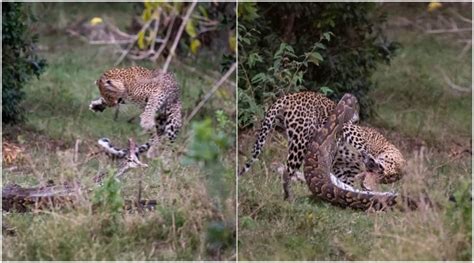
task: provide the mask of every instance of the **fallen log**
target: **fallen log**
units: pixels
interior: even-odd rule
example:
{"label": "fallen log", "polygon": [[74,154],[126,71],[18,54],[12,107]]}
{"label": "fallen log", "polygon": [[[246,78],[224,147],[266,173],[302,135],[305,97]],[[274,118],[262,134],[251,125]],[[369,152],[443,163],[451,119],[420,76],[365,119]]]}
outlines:
{"label": "fallen log", "polygon": [[17,184],[11,184],[2,188],[2,211],[8,211],[25,212],[34,210],[53,209],[73,206],[80,198],[82,196],[80,186],[76,184],[70,184],[66,183],[62,185],[53,185],[51,182],[44,186],[25,188]]}
{"label": "fallen log", "polygon": [[[44,186],[28,187],[22,187],[17,184],[11,184],[2,188],[2,210],[6,212],[17,212],[22,213],[34,211],[49,210],[68,208],[73,208],[81,201],[86,201],[87,198],[83,190],[79,184],[65,183],[61,185],[55,185],[51,182]],[[140,201],[134,200],[124,200],[124,210],[131,211],[135,209],[146,210],[153,210],[157,204],[157,200],[149,200],[141,199]]]}

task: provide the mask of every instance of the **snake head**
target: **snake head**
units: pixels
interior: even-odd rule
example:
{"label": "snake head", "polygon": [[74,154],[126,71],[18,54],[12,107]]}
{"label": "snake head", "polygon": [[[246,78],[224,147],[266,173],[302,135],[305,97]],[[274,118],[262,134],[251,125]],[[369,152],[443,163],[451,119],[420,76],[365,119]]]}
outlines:
{"label": "snake head", "polygon": [[346,93],[341,99],[337,105],[336,107],[339,114],[343,116],[342,120],[344,123],[349,122],[358,122],[359,118],[359,104],[357,98],[353,95],[349,93]]}

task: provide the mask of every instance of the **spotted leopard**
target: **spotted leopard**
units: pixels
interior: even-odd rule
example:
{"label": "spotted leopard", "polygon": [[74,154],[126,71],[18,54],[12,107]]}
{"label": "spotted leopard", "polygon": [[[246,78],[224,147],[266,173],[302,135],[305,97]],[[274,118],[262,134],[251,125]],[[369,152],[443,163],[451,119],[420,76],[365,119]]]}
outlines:
{"label": "spotted leopard", "polygon": [[[121,103],[126,103],[130,102],[140,107],[143,111],[140,116],[140,126],[146,131],[150,132],[150,140],[137,148],[137,153],[142,153],[147,152],[148,157],[153,157],[153,152],[151,148],[159,144],[162,136],[166,134],[169,140],[173,142],[180,130],[182,124],[180,90],[177,81],[172,73],[164,73],[159,70],[152,70],[137,66],[125,68],[113,68],[104,72],[99,79],[95,82],[98,87],[101,97],[92,101],[89,107],[93,112],[102,111],[108,107],[114,107]],[[127,154],[128,149],[120,149],[112,145],[109,139],[103,138],[98,142],[109,154],[119,158],[124,158]]]}
{"label": "spotted leopard", "polygon": [[[336,108],[336,103],[319,93],[307,91],[289,94],[278,99],[267,111],[252,151],[252,157],[246,163],[238,175],[243,175],[259,157],[269,133],[273,128],[277,120],[282,119],[288,140],[288,149],[286,170],[283,175],[283,187],[285,200],[290,197],[290,190],[289,181],[295,177],[295,173],[299,170],[306,155],[308,141],[314,131],[322,127],[330,113]],[[353,185],[357,176],[363,172],[374,173],[378,175],[377,182],[384,183],[392,182],[401,178],[401,168],[405,162],[399,150],[374,129],[354,124],[359,120],[359,109],[357,104],[352,117],[349,122],[343,125],[342,136],[337,143],[338,148],[332,167],[335,176],[345,183]]]}
{"label": "spotted leopard", "polygon": [[338,151],[337,140],[341,137],[343,126],[353,117],[355,106],[358,105],[357,99],[351,94],[345,94],[339,102],[334,110],[328,117],[325,123],[315,130],[307,146],[307,154],[305,158],[304,176],[307,184],[312,193],[316,196],[335,205],[370,211],[397,208],[403,211],[417,209],[419,205],[425,203],[420,199],[419,201],[411,198],[403,194],[399,194],[392,192],[362,191],[340,181],[331,172],[335,157]]}

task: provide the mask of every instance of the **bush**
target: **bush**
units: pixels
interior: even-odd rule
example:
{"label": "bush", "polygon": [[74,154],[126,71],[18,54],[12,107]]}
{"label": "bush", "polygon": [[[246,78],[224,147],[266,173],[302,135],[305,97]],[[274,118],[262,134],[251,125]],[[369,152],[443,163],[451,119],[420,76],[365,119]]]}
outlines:
{"label": "bush", "polygon": [[264,105],[271,102],[281,95],[302,90],[320,91],[333,99],[339,99],[346,91],[355,94],[359,99],[363,118],[371,114],[371,100],[366,96],[373,85],[370,80],[371,74],[380,61],[389,62],[398,44],[387,40],[378,26],[384,21],[384,14],[377,11],[375,3],[248,3],[239,3],[239,43],[239,128],[245,127],[262,117]]}
{"label": "bush", "polygon": [[46,65],[45,60],[37,57],[34,49],[34,45],[37,40],[37,36],[33,35],[28,29],[28,23],[30,19],[34,19],[27,8],[21,3],[15,3],[9,2],[7,3],[2,3],[2,46],[3,50],[2,55],[2,97],[3,101],[2,110],[2,123],[16,123],[22,119],[22,111],[19,105],[24,96],[22,89],[24,84],[34,75],[38,77]]}

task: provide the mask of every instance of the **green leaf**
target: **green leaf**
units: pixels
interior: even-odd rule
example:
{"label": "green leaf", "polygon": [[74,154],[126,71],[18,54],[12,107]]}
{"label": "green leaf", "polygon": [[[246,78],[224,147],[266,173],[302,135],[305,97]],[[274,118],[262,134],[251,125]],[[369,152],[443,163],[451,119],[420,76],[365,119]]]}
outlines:
{"label": "green leaf", "polygon": [[284,43],[281,43],[279,48],[275,54],[274,55],[274,59],[277,58],[281,58],[284,50],[286,49],[286,46],[287,44],[283,42]]}
{"label": "green leaf", "polygon": [[320,88],[319,91],[326,96],[330,95],[330,94],[334,93],[334,89],[333,91],[331,88],[324,86]]}
{"label": "green leaf", "polygon": [[142,18],[144,22],[146,22],[150,20],[151,16],[151,14],[152,10],[148,8],[144,9],[144,10],[142,14]]}
{"label": "green leaf", "polygon": [[266,78],[266,74],[264,73],[259,73],[255,75],[251,80],[252,84],[257,84],[264,81]]}
{"label": "green leaf", "polygon": [[198,5],[199,12],[203,15],[201,16],[203,16],[208,19],[209,17],[207,10],[205,9],[203,5]]}
{"label": "green leaf", "polygon": [[316,52],[313,52],[309,54],[308,61],[316,65],[319,65],[320,62],[324,60],[320,53]]}
{"label": "green leaf", "polygon": [[332,35],[333,36],[335,35],[331,32],[326,32],[324,33],[323,34],[323,35],[321,39],[327,39],[325,40],[330,41]]}
{"label": "green leaf", "polygon": [[248,57],[247,66],[248,64],[249,68],[253,68],[257,62],[261,62],[263,61],[261,56],[257,53],[251,53]]}
{"label": "green leaf", "polygon": [[292,46],[288,45],[287,45],[285,49],[293,54],[295,53],[295,52]]}
{"label": "green leaf", "polygon": [[321,49],[326,49],[326,46],[324,44],[320,43],[318,43],[318,42],[314,44],[314,47]]}
{"label": "green leaf", "polygon": [[141,49],[145,49],[145,35],[143,31],[140,31],[138,34],[137,44],[140,50]]}
{"label": "green leaf", "polygon": [[197,39],[193,39],[191,42],[190,47],[192,54],[197,54],[197,52],[200,46],[201,46],[201,42]]}
{"label": "green leaf", "polygon": [[228,42],[230,50],[234,53],[236,53],[236,39],[235,35],[231,35],[228,40]]}
{"label": "green leaf", "polygon": [[186,32],[191,38],[195,38],[197,35],[196,27],[194,23],[194,20],[190,19],[187,23],[185,29]]}

